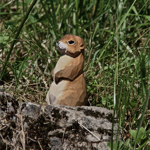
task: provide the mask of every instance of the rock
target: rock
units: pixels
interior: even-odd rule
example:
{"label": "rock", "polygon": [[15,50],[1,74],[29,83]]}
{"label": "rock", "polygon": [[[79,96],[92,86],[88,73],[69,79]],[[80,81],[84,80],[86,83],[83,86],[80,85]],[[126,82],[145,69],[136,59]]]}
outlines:
{"label": "rock", "polygon": [[[6,149],[6,142],[7,144],[7,148],[12,150],[18,148],[23,149],[23,147],[26,149],[40,149],[47,150],[45,149],[58,150],[80,150],[78,149],[85,150],[89,150],[93,149],[100,150],[108,150],[109,148],[106,144],[111,141],[113,110],[108,110],[104,108],[91,106],[73,107],[57,105],[39,105],[28,102],[23,102],[25,103],[20,104],[19,108],[16,110],[17,107],[13,107],[16,113],[13,113],[11,117],[5,117],[11,114],[3,109],[2,111],[6,114],[2,117],[0,116],[0,149]],[[113,139],[115,141],[118,127],[118,125],[115,121],[114,126],[113,135]],[[118,139],[121,139],[121,131],[119,128],[119,135]],[[13,102],[11,106],[14,106]]]}

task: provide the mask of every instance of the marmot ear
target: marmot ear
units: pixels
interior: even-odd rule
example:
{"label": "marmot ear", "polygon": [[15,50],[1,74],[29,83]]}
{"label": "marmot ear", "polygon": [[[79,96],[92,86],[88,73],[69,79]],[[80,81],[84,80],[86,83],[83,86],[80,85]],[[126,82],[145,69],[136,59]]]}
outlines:
{"label": "marmot ear", "polygon": [[83,50],[85,47],[83,41],[80,45],[80,50]]}
{"label": "marmot ear", "polygon": [[83,39],[79,37],[79,41],[78,39],[79,42],[80,50],[84,50],[85,46]]}

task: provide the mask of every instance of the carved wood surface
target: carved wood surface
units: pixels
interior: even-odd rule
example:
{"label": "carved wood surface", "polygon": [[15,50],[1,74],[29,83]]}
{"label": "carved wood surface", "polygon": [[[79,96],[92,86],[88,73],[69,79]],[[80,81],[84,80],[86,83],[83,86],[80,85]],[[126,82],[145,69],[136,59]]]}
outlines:
{"label": "carved wood surface", "polygon": [[[71,106],[79,106],[86,105],[86,84],[85,79],[83,74],[84,58],[84,43],[82,39],[80,37],[72,35],[66,35],[58,41],[57,45],[60,51],[63,55],[59,59],[55,67],[51,72],[51,77],[53,81],[47,94],[46,99],[46,100],[49,105],[51,104],[55,104]],[[70,41],[71,45],[68,45]]]}

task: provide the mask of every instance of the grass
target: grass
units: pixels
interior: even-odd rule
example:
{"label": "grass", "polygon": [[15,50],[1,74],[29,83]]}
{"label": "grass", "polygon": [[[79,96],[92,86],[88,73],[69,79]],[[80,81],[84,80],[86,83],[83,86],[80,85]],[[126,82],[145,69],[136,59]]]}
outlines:
{"label": "grass", "polygon": [[2,0],[0,6],[1,10],[0,15],[1,19],[0,26],[1,30],[0,35],[0,75],[1,83],[6,83],[1,88],[15,95],[18,101],[29,101],[39,103],[45,103],[46,94],[51,84],[50,77],[50,72],[54,67],[60,55],[55,46],[57,40],[66,34],[75,34],[81,36],[84,40],[86,46],[85,53],[85,76],[87,84],[88,99],[92,99],[92,105],[99,106],[114,110],[114,116],[118,117],[119,127],[122,127],[122,141],[110,142],[111,149],[148,149],[150,144],[149,136],[150,132],[150,120],[147,119],[150,112],[150,60],[150,28],[149,24],[150,16],[149,0],[143,0],[122,1],[116,0],[88,0],[82,1],[76,0],[36,1],[38,0],[28,1],[22,1],[14,0],[10,1]]}

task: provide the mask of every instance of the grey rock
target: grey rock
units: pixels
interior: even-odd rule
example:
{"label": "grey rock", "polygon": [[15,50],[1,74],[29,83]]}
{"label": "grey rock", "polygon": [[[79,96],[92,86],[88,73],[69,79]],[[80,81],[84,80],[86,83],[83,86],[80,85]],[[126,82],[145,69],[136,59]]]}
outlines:
{"label": "grey rock", "polygon": [[[113,111],[98,107],[91,106],[91,107],[86,106],[78,107],[72,107],[56,105],[46,105],[40,106],[35,104],[29,103],[22,103],[20,106],[18,113],[23,116],[23,119],[27,117],[37,122],[39,118],[43,118],[43,122],[41,122],[50,126],[48,127],[39,126],[40,131],[41,130],[45,130],[42,128],[45,128],[49,142],[51,148],[59,149],[59,148],[67,150],[68,149],[89,149],[93,148],[98,149],[109,149],[107,145],[108,142],[111,141],[112,117]],[[118,127],[118,123],[114,123],[114,133],[113,140],[115,140]],[[26,130],[30,130],[31,127],[28,122],[32,122],[28,120],[26,123],[28,124],[28,129]],[[91,143],[89,148],[88,144],[86,143]],[[89,132],[92,132],[95,136],[94,136]],[[100,140],[100,141],[96,138],[97,136]],[[86,128],[91,131],[87,131]],[[59,141],[63,141],[62,143]],[[121,138],[120,135],[119,138]]]}
{"label": "grey rock", "polygon": [[[28,102],[21,103],[19,107],[14,105],[19,105],[13,101],[9,101],[4,103],[6,105],[0,105],[0,121],[1,119],[0,126],[0,133],[5,141],[0,144],[4,146],[2,148],[0,145],[0,149],[5,147],[5,142],[7,139],[7,146],[9,146],[9,149],[15,149],[15,147],[22,147],[23,144],[19,144],[25,142],[26,149],[34,149],[55,150],[92,150],[90,149],[97,150],[109,150],[109,147],[106,145],[111,141],[113,110],[108,110],[104,108],[92,106],[72,107],[56,105],[39,105]],[[113,140],[117,139],[116,138],[117,131],[118,127],[118,124],[116,120],[114,124],[113,135],[114,133]],[[121,129],[119,129],[119,135],[118,139],[121,139]],[[8,117],[11,111],[13,112],[11,117]],[[15,141],[15,146],[13,144],[13,141]],[[0,141],[2,138],[0,136]],[[5,111],[9,109],[9,111]]]}

